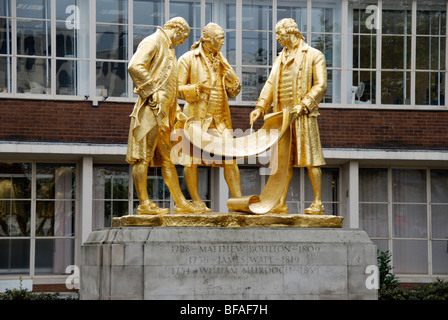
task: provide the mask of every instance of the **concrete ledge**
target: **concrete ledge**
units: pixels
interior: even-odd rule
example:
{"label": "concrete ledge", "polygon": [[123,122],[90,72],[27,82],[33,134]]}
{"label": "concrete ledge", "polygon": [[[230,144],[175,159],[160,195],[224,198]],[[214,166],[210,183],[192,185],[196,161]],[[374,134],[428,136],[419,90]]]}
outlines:
{"label": "concrete ledge", "polygon": [[189,227],[302,227],[307,228],[311,227],[328,228],[341,228],[343,219],[342,217],[330,215],[283,214],[275,214],[255,215],[236,213],[212,213],[208,214],[178,214],[156,215],[129,215],[116,218],[113,218],[113,227],[140,226],[165,227],[178,227],[182,226]]}

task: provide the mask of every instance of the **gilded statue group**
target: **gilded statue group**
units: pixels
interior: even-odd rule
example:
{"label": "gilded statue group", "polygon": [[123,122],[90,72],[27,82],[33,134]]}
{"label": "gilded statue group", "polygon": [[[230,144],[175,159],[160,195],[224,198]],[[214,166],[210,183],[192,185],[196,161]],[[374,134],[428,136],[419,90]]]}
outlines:
{"label": "gilded statue group", "polygon": [[[162,177],[175,201],[174,213],[206,213],[211,211],[200,198],[198,187],[198,165],[212,165],[205,160],[200,162],[184,161],[184,178],[192,201],[187,201],[181,190],[175,164],[169,156],[173,146],[170,136],[175,129],[191,119],[199,123],[201,130],[226,139],[233,139],[232,128],[228,99],[238,95],[242,86],[235,71],[220,51],[224,43],[224,31],[218,24],[210,23],[204,28],[199,40],[192,45],[191,49],[177,60],[174,47],[185,42],[191,32],[188,24],[182,17],[175,17],[141,42],[129,63],[128,70],[135,86],[135,92],[138,97],[131,116],[126,162],[133,164],[132,174],[139,201],[138,214],[166,214],[171,211],[167,208],[161,208],[149,199],[147,188],[147,174],[149,165],[161,167]],[[306,214],[323,214],[321,178],[321,166],[325,164],[321,146],[317,121],[319,105],[325,94],[327,83],[326,61],[323,54],[316,49],[308,46],[293,19],[283,19],[275,26],[276,38],[283,49],[275,61],[270,75],[261,92],[254,109],[249,116],[251,125],[259,118],[275,112],[287,111],[292,116],[289,130],[291,137],[285,146],[278,149],[279,157],[289,157],[283,161],[288,166],[284,171],[282,191],[265,213],[288,213],[286,199],[294,167],[307,167],[314,194],[314,200],[310,207],[304,210]],[[222,164],[225,179],[233,199],[243,199],[238,166],[234,159]],[[186,101],[182,109],[178,103],[178,98]]]}

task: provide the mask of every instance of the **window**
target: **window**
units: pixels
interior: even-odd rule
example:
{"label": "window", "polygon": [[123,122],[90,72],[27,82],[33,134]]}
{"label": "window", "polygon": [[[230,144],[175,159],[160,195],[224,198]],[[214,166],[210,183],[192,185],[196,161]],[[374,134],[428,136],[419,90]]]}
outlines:
{"label": "window", "polygon": [[106,98],[110,96],[119,97],[128,97],[127,85],[128,77],[127,71],[128,51],[128,1],[124,0],[97,0],[96,5],[96,96],[102,96]]}
{"label": "window", "polygon": [[446,244],[448,240],[446,221],[447,198],[444,191],[447,186],[448,170],[424,169],[410,169],[382,168],[378,169],[362,168],[359,175],[360,193],[360,225],[383,252],[389,249],[392,253],[392,263],[396,274],[433,275],[448,275],[448,256]]}
{"label": "window", "polygon": [[[132,166],[126,165],[117,165],[95,164],[93,171],[93,219],[92,224],[94,230],[101,229],[107,227],[112,227],[113,218],[131,214],[137,214],[137,208],[139,204],[139,200],[132,179]],[[147,187],[149,198],[160,207],[165,208],[170,208],[172,212],[175,205],[174,201],[166,184],[164,183],[160,167],[148,167],[147,183]],[[211,188],[211,168],[207,167],[198,167],[198,188],[200,197],[209,208],[211,205],[211,196],[210,192]],[[187,200],[191,200],[187,187],[183,178],[183,166],[176,167],[180,186],[183,193]]]}
{"label": "window", "polygon": [[118,165],[114,166],[108,165],[95,165],[93,171],[93,229],[101,229],[105,227],[112,227],[112,218],[126,215],[132,211],[129,207],[129,165]]}
{"label": "window", "polygon": [[273,61],[281,49],[275,38],[275,24],[283,18],[292,17],[297,23],[308,44],[322,51],[327,59],[328,83],[322,106],[397,108],[427,108],[435,109],[446,106],[445,96],[448,91],[446,84],[446,20],[447,2],[442,0],[423,1],[411,0],[298,0],[192,0],[97,0],[92,3],[85,0],[0,0],[0,95],[27,98],[45,98],[52,97],[82,100],[86,97],[92,100],[107,99],[115,101],[134,102],[133,84],[127,72],[127,64],[141,41],[174,16],[183,16],[190,25],[191,33],[185,43],[175,48],[177,57],[188,51],[193,43],[199,39],[203,28],[208,22],[217,22],[225,31],[225,43],[221,51],[237,73],[243,85],[240,94],[228,102],[232,105],[254,105],[270,73]]}
{"label": "window", "polygon": [[32,1],[28,0],[5,0],[1,2],[0,22],[0,93],[23,94],[31,94],[42,97],[64,95],[72,96],[89,94],[89,22],[88,1],[66,0],[61,1],[49,0]]}
{"label": "window", "polygon": [[349,104],[388,105],[416,106],[420,105],[445,106],[446,50],[446,1],[393,1],[349,0],[348,48],[352,48],[347,56],[347,64],[349,68],[348,76],[350,85],[347,92]]}
{"label": "window", "polygon": [[46,275],[65,274],[65,267],[74,264],[74,249],[76,232],[75,228],[76,206],[76,166],[72,164],[32,163],[0,163],[0,274],[15,274]]}

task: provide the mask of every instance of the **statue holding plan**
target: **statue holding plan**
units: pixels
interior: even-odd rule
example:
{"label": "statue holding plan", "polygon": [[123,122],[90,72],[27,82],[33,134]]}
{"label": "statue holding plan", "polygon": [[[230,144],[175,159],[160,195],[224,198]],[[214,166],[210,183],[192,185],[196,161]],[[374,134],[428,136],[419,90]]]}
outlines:
{"label": "statue holding plan", "polygon": [[325,56],[315,48],[308,46],[293,19],[283,19],[276,24],[276,36],[279,43],[283,48],[279,56],[275,61],[270,75],[259,96],[255,110],[250,113],[250,121],[251,125],[260,116],[267,114],[273,103],[273,112],[281,111],[286,109],[294,114],[294,119],[291,124],[291,141],[288,152],[283,148],[279,148],[278,157],[290,156],[286,180],[286,184],[279,200],[270,213],[288,213],[286,199],[294,167],[307,167],[314,193],[314,200],[311,206],[304,211],[308,214],[324,214],[324,208],[322,204],[321,171],[320,167],[325,164],[321,146],[320,138],[317,120],[319,105],[324,96],[327,86],[327,74]]}

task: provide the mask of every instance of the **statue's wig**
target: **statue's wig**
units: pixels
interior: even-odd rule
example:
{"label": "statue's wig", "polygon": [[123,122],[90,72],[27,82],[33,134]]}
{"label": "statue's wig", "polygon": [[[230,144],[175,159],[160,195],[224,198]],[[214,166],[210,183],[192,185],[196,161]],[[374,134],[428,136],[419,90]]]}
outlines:
{"label": "statue's wig", "polygon": [[176,30],[176,29],[182,32],[183,31],[190,32],[190,28],[187,22],[184,18],[180,17],[174,17],[165,23],[164,28],[170,30]]}
{"label": "statue's wig", "polygon": [[214,38],[216,35],[216,30],[223,31],[222,26],[221,28],[218,24],[211,22],[204,27],[204,28],[201,35],[201,38],[191,46],[191,49],[194,49],[198,47],[200,43],[204,41],[205,40]]}
{"label": "statue's wig", "polygon": [[275,27],[275,30],[283,29],[288,34],[293,34],[298,37],[304,40],[304,38],[303,36],[299,30],[296,22],[291,18],[284,18],[277,23]]}

